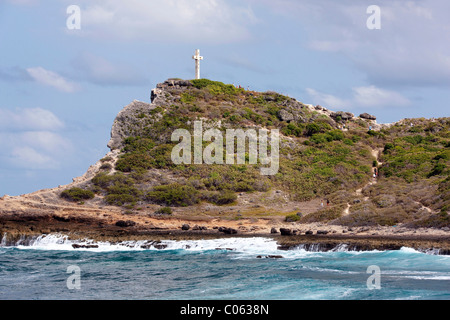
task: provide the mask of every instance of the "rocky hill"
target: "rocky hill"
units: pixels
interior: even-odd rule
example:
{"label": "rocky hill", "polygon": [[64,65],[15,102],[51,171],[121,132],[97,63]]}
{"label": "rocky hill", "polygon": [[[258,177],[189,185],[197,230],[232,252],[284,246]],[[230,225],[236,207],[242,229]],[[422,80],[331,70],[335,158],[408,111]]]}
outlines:
{"label": "rocky hill", "polygon": [[[275,226],[301,233],[314,228],[336,233],[350,233],[354,230],[371,235],[392,232],[392,227],[405,228],[412,234],[424,228],[433,228],[448,235],[450,224],[450,118],[430,119],[405,119],[393,124],[377,124],[375,116],[365,113],[358,116],[344,111],[330,111],[323,107],[309,105],[275,92],[254,92],[208,79],[194,80],[169,79],[152,90],[150,103],[134,101],[119,112],[113,124],[108,145],[111,151],[71,184],[18,197],[0,197],[0,219],[5,233],[16,227],[31,222],[25,229],[44,231],[46,227],[33,224],[41,214],[45,226],[51,221],[55,227],[49,232],[67,230],[68,221],[76,222],[80,229],[99,228],[104,235],[106,226],[117,229],[136,230],[180,229],[180,222],[195,221],[198,230],[213,228],[224,232],[270,230]],[[177,129],[184,129],[193,136],[195,121],[201,121],[202,130],[215,129],[225,137],[227,129],[280,131],[279,166],[274,175],[262,175],[260,169],[265,166],[261,159],[250,165],[251,155],[247,149],[244,164],[226,164],[226,138],[222,140],[224,164],[175,164],[171,157],[173,149],[180,141],[172,141],[172,133]],[[275,152],[268,136],[270,154]],[[161,219],[166,219],[166,225],[157,227]],[[203,150],[212,143],[203,141]]]}
{"label": "rocky hill", "polygon": [[[391,125],[381,125],[376,122],[376,117],[367,113],[356,116],[348,112],[333,112],[322,107],[303,104],[295,99],[272,92],[254,92],[206,79],[189,81],[170,78],[151,92],[151,104],[135,101],[121,110],[114,122],[108,147],[118,156],[104,158],[99,172],[82,187],[103,198],[107,204],[124,207],[136,211],[150,203],[172,208],[207,204],[206,208],[234,206],[239,198],[248,198],[248,205],[241,204],[241,215],[286,215],[290,219],[302,222],[320,222],[351,226],[372,225],[392,225],[406,223],[417,226],[449,226],[448,212],[450,205],[449,172],[450,150],[450,119],[406,119]],[[202,120],[203,129],[216,128],[222,132],[231,128],[281,130],[279,170],[274,176],[262,176],[258,170],[261,164],[174,164],[171,158],[172,149],[178,142],[171,141],[171,134],[176,129],[185,129],[193,133],[193,122]],[[375,167],[378,171],[378,178],[372,178]],[[79,202],[78,196],[65,197]]]}

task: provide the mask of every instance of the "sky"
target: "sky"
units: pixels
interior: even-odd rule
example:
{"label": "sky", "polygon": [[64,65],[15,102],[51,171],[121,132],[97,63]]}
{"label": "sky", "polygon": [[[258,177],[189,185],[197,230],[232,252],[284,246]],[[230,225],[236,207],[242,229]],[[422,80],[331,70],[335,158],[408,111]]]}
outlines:
{"label": "sky", "polygon": [[378,123],[388,123],[415,117],[449,117],[450,86],[450,0],[360,0],[238,0],[0,0],[0,194],[17,195],[68,184],[106,154],[113,119],[122,108],[134,100],[149,102],[151,90],[158,84],[171,77],[191,79],[195,77],[193,54],[197,48],[205,59],[201,62],[201,77],[233,84],[259,91],[276,91],[308,104],[318,104],[335,111],[349,111],[357,115],[364,112],[376,115]]}

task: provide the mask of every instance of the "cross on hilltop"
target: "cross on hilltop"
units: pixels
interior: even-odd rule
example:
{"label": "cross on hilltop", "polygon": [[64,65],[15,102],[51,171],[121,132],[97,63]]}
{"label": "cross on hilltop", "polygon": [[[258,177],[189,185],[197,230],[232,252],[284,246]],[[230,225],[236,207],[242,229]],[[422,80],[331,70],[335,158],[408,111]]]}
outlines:
{"label": "cross on hilltop", "polygon": [[195,55],[191,57],[195,60],[195,75],[196,73],[195,79],[200,79],[200,60],[203,60],[203,58],[204,57],[200,56],[200,50],[198,48],[195,52]]}

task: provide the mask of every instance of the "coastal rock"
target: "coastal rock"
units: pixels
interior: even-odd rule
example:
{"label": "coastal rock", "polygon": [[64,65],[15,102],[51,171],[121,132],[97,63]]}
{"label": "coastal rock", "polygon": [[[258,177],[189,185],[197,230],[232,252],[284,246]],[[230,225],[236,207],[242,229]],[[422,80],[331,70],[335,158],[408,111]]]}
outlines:
{"label": "coastal rock", "polygon": [[292,235],[292,230],[288,228],[280,228],[280,231],[281,235]]}
{"label": "coastal rock", "polygon": [[263,258],[276,259],[280,259],[284,257],[281,255],[267,255],[265,256],[259,255],[255,258],[259,258],[259,259]]}
{"label": "coastal rock", "polygon": [[324,230],[318,230],[317,229],[316,234],[320,235],[318,234],[323,234],[324,235],[328,234],[328,231]]}
{"label": "coastal rock", "polygon": [[313,231],[309,230],[305,232],[305,235],[312,235],[313,233]]}
{"label": "coastal rock", "polygon": [[190,225],[188,224],[183,224],[181,228],[183,230],[189,230],[190,229]]}
{"label": "coastal rock", "polygon": [[277,229],[273,227],[272,227],[270,233],[271,231],[271,235],[272,234],[278,233]]}
{"label": "coastal rock", "polygon": [[235,229],[226,227],[219,227],[218,231],[221,232],[225,233],[226,234],[236,234],[239,232]]}
{"label": "coastal rock", "polygon": [[120,220],[116,222],[115,225],[119,227],[131,227],[136,225],[136,222],[130,220],[124,221],[125,220]]}
{"label": "coastal rock", "polygon": [[98,245],[84,245],[76,244],[72,244],[72,246],[74,249],[85,248],[98,248]]}

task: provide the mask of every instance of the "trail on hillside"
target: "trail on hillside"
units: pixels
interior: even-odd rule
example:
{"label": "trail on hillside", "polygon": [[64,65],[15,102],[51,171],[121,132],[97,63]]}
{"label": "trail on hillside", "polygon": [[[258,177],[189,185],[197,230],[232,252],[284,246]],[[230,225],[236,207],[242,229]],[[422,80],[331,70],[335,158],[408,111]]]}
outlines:
{"label": "trail on hillside", "polygon": [[[369,182],[365,185],[359,189],[355,190],[355,194],[358,196],[362,196],[362,190],[366,188],[373,185],[377,184],[378,180],[378,178],[377,177],[373,177],[374,171],[375,168],[378,170],[379,167],[382,166],[382,162],[379,161],[380,155],[382,149],[372,149],[371,151],[371,155],[376,159],[377,163],[377,166],[378,167],[372,167],[371,174],[371,178]],[[347,207],[345,208],[343,212],[343,216],[349,215],[350,213],[351,204],[347,202]],[[369,196],[368,198],[367,196],[362,199],[365,201],[369,200]]]}

